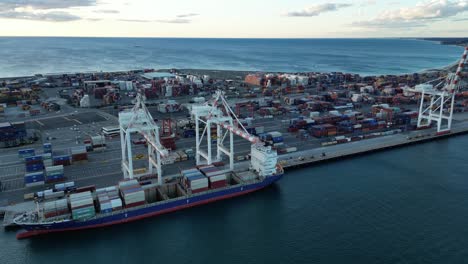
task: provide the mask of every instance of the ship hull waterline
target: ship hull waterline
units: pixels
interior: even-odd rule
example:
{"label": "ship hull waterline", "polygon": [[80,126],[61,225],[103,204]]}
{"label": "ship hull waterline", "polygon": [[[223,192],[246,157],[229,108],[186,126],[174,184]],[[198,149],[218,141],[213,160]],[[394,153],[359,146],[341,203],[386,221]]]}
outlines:
{"label": "ship hull waterline", "polygon": [[239,186],[205,194],[191,196],[184,199],[178,199],[160,204],[157,203],[146,207],[136,209],[125,210],[120,213],[113,214],[85,221],[68,221],[34,224],[35,223],[19,224],[21,228],[26,229],[21,231],[16,235],[17,239],[23,239],[35,236],[51,233],[74,231],[86,229],[90,229],[120,224],[134,221],[197,206],[243,195],[260,190],[272,184],[281,178],[284,174],[280,174],[271,176],[260,182],[249,184]]}

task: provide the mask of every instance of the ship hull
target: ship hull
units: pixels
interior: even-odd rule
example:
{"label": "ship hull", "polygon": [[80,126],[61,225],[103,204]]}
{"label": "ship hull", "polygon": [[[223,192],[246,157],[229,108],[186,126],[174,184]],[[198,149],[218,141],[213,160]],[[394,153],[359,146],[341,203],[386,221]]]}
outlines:
{"label": "ship hull", "polygon": [[280,174],[271,176],[260,182],[230,188],[198,195],[194,195],[189,197],[178,198],[162,203],[157,203],[140,208],[124,210],[120,212],[84,221],[68,221],[34,224],[36,223],[18,224],[25,230],[17,234],[18,239],[28,238],[28,237],[50,233],[89,229],[125,223],[176,211],[213,202],[247,194],[261,189],[272,184],[281,178],[284,174]]}

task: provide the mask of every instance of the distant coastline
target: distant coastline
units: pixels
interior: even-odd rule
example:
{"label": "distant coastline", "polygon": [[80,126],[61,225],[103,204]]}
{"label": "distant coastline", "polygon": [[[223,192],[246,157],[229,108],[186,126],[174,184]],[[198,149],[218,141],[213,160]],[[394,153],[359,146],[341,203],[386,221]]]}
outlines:
{"label": "distant coastline", "polygon": [[463,46],[463,47],[468,45],[468,37],[460,38],[447,38],[438,37],[434,38],[415,38],[417,39],[429,41],[433,41],[438,42],[442,45],[448,45]]}

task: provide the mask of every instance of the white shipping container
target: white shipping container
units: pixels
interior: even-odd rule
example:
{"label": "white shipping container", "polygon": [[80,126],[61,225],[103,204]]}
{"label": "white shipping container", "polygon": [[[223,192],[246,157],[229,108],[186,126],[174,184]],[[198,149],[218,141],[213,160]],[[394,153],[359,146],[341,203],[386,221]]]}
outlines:
{"label": "white shipping container", "polygon": [[221,175],[216,175],[209,178],[210,180],[210,182],[214,182],[218,181],[225,180],[227,179],[226,174],[219,174]]}
{"label": "white shipping container", "polygon": [[122,207],[122,200],[119,198],[115,198],[117,199],[112,199],[111,202],[112,208]]}
{"label": "white shipping container", "polygon": [[286,148],[285,150],[287,153],[296,152],[297,151],[297,147],[288,147],[290,148]]}
{"label": "white shipping container", "polygon": [[283,134],[277,131],[274,131],[272,132],[267,133],[271,136],[276,138],[277,137],[281,137],[282,135]]}
{"label": "white shipping container", "polygon": [[64,166],[63,165],[59,165],[57,166],[53,166],[45,167],[45,169],[47,173],[52,172],[56,172],[58,171],[63,172],[64,168]]}
{"label": "white shipping container", "polygon": [[30,183],[26,183],[25,186],[26,187],[31,187],[44,185],[46,183],[43,181],[37,181],[39,182]]}

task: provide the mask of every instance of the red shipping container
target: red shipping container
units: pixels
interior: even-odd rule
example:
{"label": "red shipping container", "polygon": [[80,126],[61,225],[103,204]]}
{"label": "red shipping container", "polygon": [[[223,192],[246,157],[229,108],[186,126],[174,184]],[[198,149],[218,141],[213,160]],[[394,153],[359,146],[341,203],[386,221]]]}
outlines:
{"label": "red shipping container", "polygon": [[227,184],[226,180],[220,180],[222,181],[211,182],[210,184],[210,188],[213,189],[225,187],[227,186]]}
{"label": "red shipping container", "polygon": [[72,155],[72,160],[75,161],[79,161],[88,160],[88,156],[87,153],[82,153],[80,154],[76,154]]}
{"label": "red shipping container", "polygon": [[96,186],[94,185],[88,185],[90,186],[86,186],[77,188],[75,192],[77,193],[89,191],[94,191],[96,190]]}

